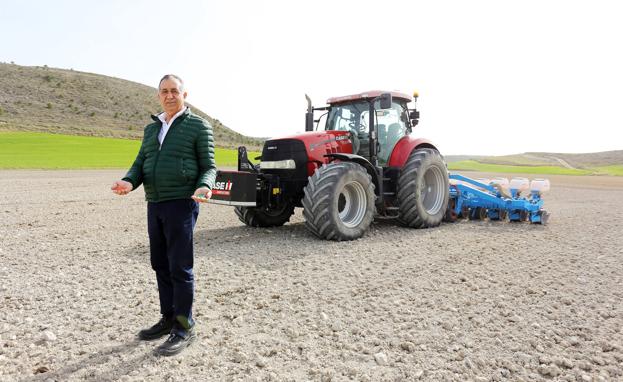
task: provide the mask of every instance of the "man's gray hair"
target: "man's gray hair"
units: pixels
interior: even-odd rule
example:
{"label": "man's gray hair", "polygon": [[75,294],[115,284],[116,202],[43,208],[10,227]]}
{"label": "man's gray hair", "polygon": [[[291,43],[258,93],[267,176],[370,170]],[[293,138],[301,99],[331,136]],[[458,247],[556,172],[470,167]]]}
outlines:
{"label": "man's gray hair", "polygon": [[179,90],[182,91],[183,91],[184,87],[184,83],[182,79],[178,76],[174,74],[167,74],[163,76],[159,82],[159,84],[158,88],[160,88],[161,83],[165,80],[171,79],[175,79],[176,80],[180,83],[180,87]]}

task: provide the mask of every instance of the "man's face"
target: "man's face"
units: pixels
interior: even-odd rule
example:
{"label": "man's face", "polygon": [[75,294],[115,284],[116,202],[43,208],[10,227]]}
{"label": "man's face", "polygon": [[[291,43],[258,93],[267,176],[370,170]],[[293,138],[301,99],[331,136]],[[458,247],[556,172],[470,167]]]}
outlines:
{"label": "man's face", "polygon": [[180,111],[183,108],[185,99],[188,94],[180,89],[181,85],[178,80],[171,78],[167,78],[160,83],[158,95],[160,103],[164,111],[169,115],[173,115]]}

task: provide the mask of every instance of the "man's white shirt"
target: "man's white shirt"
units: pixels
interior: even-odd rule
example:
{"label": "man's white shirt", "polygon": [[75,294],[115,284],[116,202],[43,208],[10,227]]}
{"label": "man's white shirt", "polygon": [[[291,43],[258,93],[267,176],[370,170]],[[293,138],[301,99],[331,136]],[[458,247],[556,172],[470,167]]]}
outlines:
{"label": "man's white shirt", "polygon": [[160,131],[158,135],[158,139],[161,147],[163,142],[170,127],[173,123],[177,117],[184,113],[188,107],[184,106],[179,112],[174,115],[168,123],[166,121],[166,113],[164,112],[158,115],[158,119],[162,122],[162,126]]}

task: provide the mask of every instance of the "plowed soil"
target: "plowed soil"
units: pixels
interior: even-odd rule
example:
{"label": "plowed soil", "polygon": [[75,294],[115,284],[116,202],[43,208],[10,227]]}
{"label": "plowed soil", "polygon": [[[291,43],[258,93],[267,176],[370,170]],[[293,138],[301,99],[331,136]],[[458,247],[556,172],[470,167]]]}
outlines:
{"label": "plowed soil", "polygon": [[164,358],[152,354],[159,342],[138,342],[136,333],[159,320],[156,281],[150,266],[146,224],[146,205],[142,188],[122,198],[111,193],[110,184],[124,173],[120,171],[0,171],[0,380],[196,381],[408,381],[419,380],[447,381],[546,380],[610,381],[623,380],[623,177],[552,177],[552,191],[546,195],[546,209],[552,213],[549,225],[465,220],[422,231],[403,228],[393,221],[376,221],[365,238],[351,242],[329,242],[316,239],[305,229],[300,208],[285,227],[270,229],[252,229],[239,222],[230,206],[202,205],[195,236],[195,266],[196,290],[194,309],[199,339],[179,356]]}

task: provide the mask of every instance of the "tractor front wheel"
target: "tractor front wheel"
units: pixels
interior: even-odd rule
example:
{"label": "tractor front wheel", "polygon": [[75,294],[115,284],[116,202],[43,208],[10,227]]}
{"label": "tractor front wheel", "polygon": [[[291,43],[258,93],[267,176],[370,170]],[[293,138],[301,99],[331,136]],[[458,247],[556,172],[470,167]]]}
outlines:
{"label": "tractor front wheel", "polygon": [[281,226],[289,221],[294,212],[294,206],[290,203],[285,202],[282,206],[275,208],[245,207],[235,207],[235,213],[242,222],[251,227],[274,227]]}
{"label": "tractor front wheel", "polygon": [[305,195],[302,202],[304,209],[303,213],[306,220],[306,227],[317,236],[324,239],[340,241],[357,239],[363,236],[369,227],[374,217],[375,207],[374,202],[375,198],[374,187],[370,176],[363,167],[355,163],[347,162],[333,162],[321,167],[310,177],[307,185],[304,190]]}
{"label": "tractor front wheel", "polygon": [[445,164],[441,156],[436,150],[425,148],[414,150],[410,155],[400,174],[398,181],[397,196],[400,214],[398,220],[408,227],[417,228],[425,228],[439,226],[446,212],[449,198],[449,180]]}

